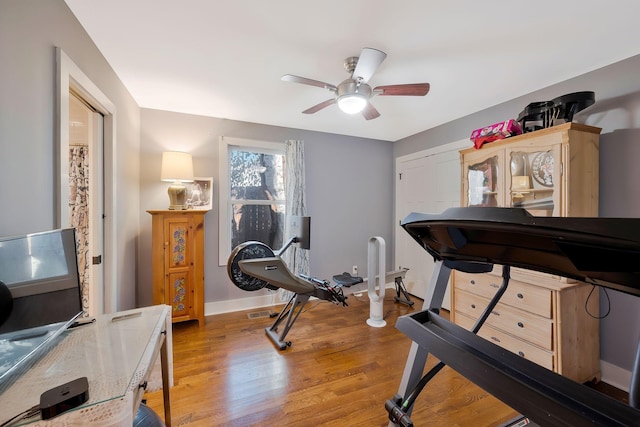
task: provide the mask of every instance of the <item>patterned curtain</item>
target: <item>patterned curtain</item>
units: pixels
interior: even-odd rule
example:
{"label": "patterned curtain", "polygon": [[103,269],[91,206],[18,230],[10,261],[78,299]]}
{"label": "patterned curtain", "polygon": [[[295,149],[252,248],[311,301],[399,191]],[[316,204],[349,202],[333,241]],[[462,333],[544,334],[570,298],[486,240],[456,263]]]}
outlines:
{"label": "patterned curtain", "polygon": [[88,195],[89,185],[89,164],[88,160],[89,150],[89,146],[69,146],[69,208],[70,216],[69,220],[72,227],[76,228],[76,240],[78,256],[78,265],[82,294],[82,307],[87,314],[89,310],[89,270],[90,266],[88,238],[89,226]]}
{"label": "patterned curtain", "polygon": [[[286,215],[292,215],[307,216],[307,211],[305,189],[304,141],[296,140],[287,140],[285,143],[285,166],[286,198],[285,211]],[[309,274],[309,251],[293,245],[285,251],[282,257],[292,273],[297,274]],[[281,290],[281,300],[289,300],[282,293],[290,294],[286,291]]]}

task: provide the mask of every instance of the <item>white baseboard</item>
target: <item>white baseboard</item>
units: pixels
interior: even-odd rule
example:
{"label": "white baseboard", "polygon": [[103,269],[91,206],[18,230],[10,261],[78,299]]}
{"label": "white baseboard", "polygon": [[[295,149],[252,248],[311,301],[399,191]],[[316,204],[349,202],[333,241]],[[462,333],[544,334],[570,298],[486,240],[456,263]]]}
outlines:
{"label": "white baseboard", "polygon": [[[209,302],[205,303],[204,311],[206,316],[246,310],[256,309],[278,305],[283,305],[288,301],[280,301],[278,294],[278,292],[274,292],[267,295],[258,295],[258,296],[218,302]],[[345,292],[345,294],[356,293],[366,293],[368,292],[367,288],[360,288],[357,284],[356,286],[351,287],[349,292]],[[394,289],[395,291],[395,284],[386,284],[385,289]],[[386,290],[385,295],[390,291]]]}
{"label": "white baseboard", "polygon": [[250,297],[232,300],[205,303],[205,316],[254,309],[281,304],[283,303],[279,301],[277,293],[265,295],[259,295],[255,297]]}
{"label": "white baseboard", "polygon": [[632,372],[624,369],[612,364],[605,361],[600,361],[601,373],[601,380],[606,383],[624,391],[629,392],[629,387],[631,380]]}

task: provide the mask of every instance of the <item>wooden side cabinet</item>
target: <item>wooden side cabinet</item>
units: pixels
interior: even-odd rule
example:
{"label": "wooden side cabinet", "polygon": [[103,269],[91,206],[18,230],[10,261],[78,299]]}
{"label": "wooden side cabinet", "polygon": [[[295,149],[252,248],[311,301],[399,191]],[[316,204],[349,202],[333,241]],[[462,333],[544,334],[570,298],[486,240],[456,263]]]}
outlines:
{"label": "wooden side cabinet", "polygon": [[172,307],[172,321],[176,322],[192,320],[197,320],[200,326],[204,326],[204,217],[208,210],[148,210],[152,217],[152,270],[153,304],[165,304]]}
{"label": "wooden side cabinet", "polygon": [[[545,129],[486,144],[480,149],[464,149],[460,153],[462,179],[461,206],[522,207],[535,216],[598,217],[599,143],[599,128],[573,123],[567,123]],[[481,336],[525,358],[578,382],[600,379],[599,352],[598,289],[592,291],[592,285],[515,267],[510,270],[512,279],[502,299],[479,332]],[[470,330],[501,283],[501,267],[496,266],[493,272],[482,275],[453,271],[451,294],[451,318],[456,323]]]}

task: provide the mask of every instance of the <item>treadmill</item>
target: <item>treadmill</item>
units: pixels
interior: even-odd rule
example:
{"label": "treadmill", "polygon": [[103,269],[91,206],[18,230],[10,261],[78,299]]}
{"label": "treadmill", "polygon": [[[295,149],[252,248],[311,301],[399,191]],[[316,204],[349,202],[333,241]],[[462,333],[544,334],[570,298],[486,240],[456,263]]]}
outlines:
{"label": "treadmill", "polygon": [[[400,224],[417,243],[435,259],[436,263],[423,311],[400,317],[395,326],[413,341],[406,363],[398,394],[385,403],[391,425],[413,426],[410,415],[416,397],[444,365],[449,366],[523,415],[523,419],[544,426],[640,426],[640,345],[637,353],[631,381],[628,405],[560,375],[507,351],[475,334],[508,286],[511,266],[563,276],[640,297],[640,218],[618,218],[534,217],[521,208],[466,207],[449,209],[438,215],[411,213]],[[441,317],[439,313],[451,270],[478,273],[492,271],[494,263],[502,266],[504,282],[471,332]],[[441,362],[423,376],[426,360],[430,352]]]}

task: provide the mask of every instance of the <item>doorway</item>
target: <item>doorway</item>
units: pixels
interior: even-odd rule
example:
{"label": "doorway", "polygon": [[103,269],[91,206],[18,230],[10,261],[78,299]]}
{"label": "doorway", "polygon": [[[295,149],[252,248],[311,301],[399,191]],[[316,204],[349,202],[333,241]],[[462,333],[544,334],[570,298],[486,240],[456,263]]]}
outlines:
{"label": "doorway", "polygon": [[69,96],[69,215],[69,225],[75,227],[79,274],[81,285],[83,310],[91,316],[104,313],[102,254],[103,254],[103,237],[102,210],[104,193],[102,185],[103,131],[103,116],[71,89]]}
{"label": "doorway", "polygon": [[[86,276],[86,289],[83,293],[83,308],[92,316],[117,311],[118,292],[115,279],[117,275],[116,214],[115,202],[116,198],[113,168],[113,160],[116,156],[115,144],[116,114],[115,106],[103,93],[60,48],[56,48],[56,56],[58,77],[57,82],[57,141],[58,161],[57,186],[58,190],[57,207],[57,226],[84,228],[77,233],[82,236],[78,245],[79,256],[83,258],[78,270]],[[80,143],[75,141],[74,128],[85,128],[87,143]],[[79,110],[79,117],[86,117],[81,120],[72,117],[72,110]],[[86,119],[86,125],[81,125]]]}

